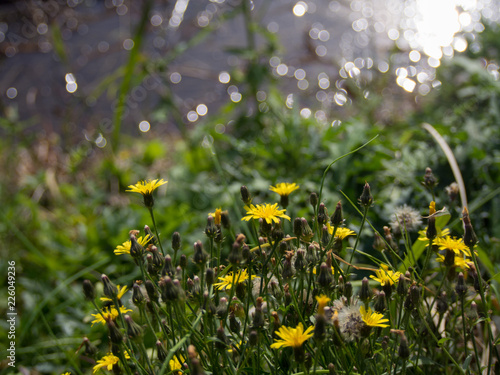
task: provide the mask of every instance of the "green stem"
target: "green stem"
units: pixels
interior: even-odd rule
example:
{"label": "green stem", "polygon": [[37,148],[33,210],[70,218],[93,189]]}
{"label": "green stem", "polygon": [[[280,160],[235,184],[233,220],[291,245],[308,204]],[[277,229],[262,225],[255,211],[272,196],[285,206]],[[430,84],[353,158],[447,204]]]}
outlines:
{"label": "green stem", "polygon": [[154,208],[150,207],[148,209],[150,213],[155,231],[156,237],[157,237],[157,241],[159,245],[163,256],[165,256],[165,253],[163,249],[161,241],[159,235],[157,227],[154,216],[153,209]]}
{"label": "green stem", "polygon": [[367,215],[370,206],[366,206],[364,210],[362,220],[359,231],[358,235],[356,236],[356,240],[354,246],[352,250],[351,256],[349,261],[349,265],[347,267],[345,274],[347,278],[349,277],[350,265],[351,263],[352,265],[352,260],[356,251],[361,235]]}
{"label": "green stem", "polygon": [[[433,331],[429,325],[427,321],[420,310],[421,309],[417,309],[419,315],[421,320],[425,325],[429,333],[438,345],[439,345],[439,341],[436,336],[435,336]],[[451,362],[454,364],[461,374],[465,375],[465,373],[461,366],[459,365],[443,344],[441,348]]]}
{"label": "green stem", "polygon": [[483,282],[481,274],[477,260],[477,258],[474,252],[473,246],[470,246],[469,249],[476,269],[478,280],[479,290],[479,294],[481,299],[483,312],[484,316],[487,320],[486,325],[488,331],[489,337],[488,336],[489,342],[488,371],[487,375],[490,375],[492,367],[491,361],[492,361],[492,353],[494,350],[498,360],[500,360],[500,356],[498,351],[494,345],[493,340],[493,335],[490,322],[491,320],[489,316],[488,309],[486,302],[486,299],[483,286]]}
{"label": "green stem", "polygon": [[[466,323],[464,309],[464,302],[465,304],[464,297],[466,296],[462,295],[460,299],[461,301],[461,307],[462,325],[464,337],[464,354],[466,359],[468,357],[467,340],[468,342],[467,336]],[[470,370],[468,368],[467,370],[467,374],[470,374]]]}

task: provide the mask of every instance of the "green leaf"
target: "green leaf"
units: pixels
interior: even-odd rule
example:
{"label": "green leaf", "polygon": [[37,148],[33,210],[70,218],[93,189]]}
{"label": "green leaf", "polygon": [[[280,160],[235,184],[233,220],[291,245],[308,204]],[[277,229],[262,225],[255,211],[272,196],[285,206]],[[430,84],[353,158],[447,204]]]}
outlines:
{"label": "green leaf", "polygon": [[471,353],[465,360],[462,365],[462,367],[465,371],[466,370],[468,369],[473,356]]}
{"label": "green leaf", "polygon": [[486,251],[481,248],[482,247],[476,246],[474,250],[478,251],[478,257],[482,264],[486,267],[489,272],[489,273],[493,274],[494,272],[494,266],[490,258],[490,255],[486,253]]}
{"label": "green leaf", "polygon": [[445,342],[450,340],[452,339],[448,337],[445,337],[441,338],[438,342],[438,346],[441,347],[442,347]]}

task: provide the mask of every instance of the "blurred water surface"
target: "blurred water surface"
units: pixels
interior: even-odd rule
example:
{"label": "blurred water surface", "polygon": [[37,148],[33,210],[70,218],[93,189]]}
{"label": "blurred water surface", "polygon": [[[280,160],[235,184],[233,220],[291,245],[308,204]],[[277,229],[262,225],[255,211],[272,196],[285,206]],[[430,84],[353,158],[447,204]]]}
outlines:
{"label": "blurred water surface", "polygon": [[[297,106],[302,117],[314,116],[318,121],[335,126],[354,101],[369,100],[371,95],[405,95],[413,101],[440,86],[434,74],[441,61],[467,49],[477,50],[482,47],[474,40],[484,28],[483,22],[498,23],[500,4],[499,0],[300,0],[248,1],[246,17],[239,0],[191,0],[163,1],[155,0],[149,12],[139,62],[137,79],[133,78],[124,113],[124,128],[128,133],[169,132],[195,124],[227,103],[242,101],[249,91],[239,85],[250,58],[269,67],[286,99],[284,105]],[[143,2],[120,0],[51,0],[47,1],[16,1],[0,6],[0,93],[4,116],[13,120],[27,120],[31,130],[60,133],[72,137],[84,137],[104,148],[112,131],[113,115],[125,64],[134,45],[133,36],[141,17]],[[385,92],[370,93],[370,82],[380,79],[395,87]],[[257,100],[263,102],[268,94],[265,87],[258,87]],[[487,70],[498,80],[498,63],[492,62]],[[249,38],[248,30],[249,20],[261,28]],[[249,51],[260,51],[259,56],[248,56]],[[354,84],[361,96],[350,89]]]}

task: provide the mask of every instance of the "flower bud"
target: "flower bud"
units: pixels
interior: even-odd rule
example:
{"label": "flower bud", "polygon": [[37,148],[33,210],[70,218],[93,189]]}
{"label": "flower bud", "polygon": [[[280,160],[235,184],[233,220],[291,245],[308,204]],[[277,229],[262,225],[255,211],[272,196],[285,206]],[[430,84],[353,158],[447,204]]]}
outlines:
{"label": "flower bud", "polygon": [[465,284],[464,274],[461,271],[458,275],[457,286],[456,284],[455,290],[458,296],[462,298],[464,297],[467,292],[467,287]]}
{"label": "flower bud", "polygon": [[320,267],[320,268],[317,280],[319,285],[324,288],[328,288],[331,284],[333,279],[332,277],[331,268],[329,268],[325,262],[323,262]]}
{"label": "flower bud", "polygon": [[146,291],[148,295],[150,301],[153,302],[158,303],[159,296],[155,286],[154,285],[152,281],[148,279],[148,280],[145,281],[145,285]]}
{"label": "flower bud", "polygon": [[270,233],[272,229],[272,223],[269,223],[265,220],[261,218],[259,220],[259,229],[260,233],[263,237],[267,237]]}
{"label": "flower bud", "polygon": [[172,279],[168,276],[167,276],[160,278],[159,285],[160,289],[162,298],[164,302],[169,302],[176,301],[179,297],[179,291],[174,284]]}
{"label": "flower bud", "polygon": [[131,235],[130,238],[131,245],[130,250],[130,254],[133,258],[137,259],[141,257],[142,256],[144,251],[142,246],[137,240],[135,235]]}
{"label": "flower bud", "polygon": [[262,304],[258,302],[261,298],[260,296],[257,300],[257,304],[253,317],[252,328],[256,329],[261,328],[264,326],[265,322],[265,318],[263,310]]}
{"label": "flower bud", "polygon": [[335,369],[335,367],[333,363],[330,363],[327,368],[329,372],[327,373],[330,375],[336,375],[337,373]]}
{"label": "flower bud", "polygon": [[319,225],[325,225],[328,219],[328,215],[326,207],[324,203],[320,203],[318,212],[317,217],[317,221]]}
{"label": "flower bud", "polygon": [[430,240],[432,240],[436,238],[437,236],[437,231],[435,223],[435,219],[436,220],[434,216],[432,216],[428,218],[428,224],[426,232],[426,237]]}
{"label": "flower bud", "polygon": [[176,252],[180,249],[181,245],[181,237],[179,233],[178,232],[174,232],[172,236],[172,241],[171,245],[173,250]]}
{"label": "flower bud", "polygon": [[295,260],[294,266],[297,272],[300,272],[304,270],[305,268],[305,261],[304,257],[305,253],[304,249],[298,249],[296,255],[297,253],[297,256]]}
{"label": "flower bud", "polygon": [[147,237],[149,234],[149,239],[147,244],[149,245],[150,244],[156,245],[157,244],[157,240],[154,234],[148,225],[145,225],[144,230],[144,231]]}
{"label": "flower bud", "polygon": [[213,284],[215,280],[215,274],[213,269],[211,268],[207,268],[205,275],[205,278],[207,285],[208,290]]}
{"label": "flower bud", "polygon": [[316,251],[315,246],[311,244],[311,245],[308,246],[306,256],[306,261],[309,266],[314,265],[316,262]]}
{"label": "flower bud", "polygon": [[347,301],[351,301],[350,300],[352,296],[353,288],[351,282],[350,283],[349,281],[344,284],[344,288],[343,293],[347,300]]}
{"label": "flower bud", "polygon": [[91,282],[90,280],[84,280],[83,283],[83,292],[86,300],[92,301],[96,298],[96,294],[94,286]]}
{"label": "flower bud", "polygon": [[163,277],[169,275],[167,276],[173,277],[175,273],[175,270],[172,264],[172,260],[170,255],[166,255],[164,259],[164,265],[161,273]]}
{"label": "flower bud", "polygon": [[229,251],[228,260],[231,264],[235,265],[240,263],[242,259],[241,254],[241,246],[238,242],[234,242],[232,246],[231,247],[231,251]]}
{"label": "flower bud", "polygon": [[285,280],[287,280],[293,277],[294,273],[292,268],[291,259],[287,258],[286,258],[283,263],[283,267],[282,276]]}
{"label": "flower bud", "polygon": [[420,290],[416,285],[412,285],[410,288],[410,292],[409,290],[411,300],[414,307],[415,305],[415,308],[418,304],[420,299]]}
{"label": "flower bud", "polygon": [[143,305],[145,301],[145,298],[141,290],[139,285],[136,283],[134,283],[132,290],[132,301],[135,305],[139,307]]}
{"label": "flower bud", "polygon": [[468,312],[467,313],[467,317],[473,321],[477,320],[479,317],[478,306],[475,301],[472,301],[470,305],[470,308]]}
{"label": "flower bud", "polygon": [[322,233],[321,242],[324,248],[326,248],[329,243],[330,239],[330,234],[329,234],[327,226],[323,225],[322,228]]}
{"label": "flower bud", "polygon": [[315,209],[318,203],[318,195],[314,192],[313,191],[310,195],[309,200],[310,203],[313,208],[314,209]]}
{"label": "flower bud", "polygon": [[359,200],[360,205],[366,208],[367,207],[371,206],[373,202],[373,197],[371,194],[371,192],[369,184],[366,181],[364,187],[364,188]]}
{"label": "flower bud", "polygon": [[149,251],[152,257],[152,262],[154,266],[157,270],[161,269],[164,263],[164,259],[162,255],[159,252],[157,247],[153,245],[152,244],[149,248]]}
{"label": "flower bud", "polygon": [[302,239],[307,242],[311,240],[313,238],[314,234],[312,230],[309,225],[308,221],[304,218],[302,218],[302,235],[301,239]]}
{"label": "flower bud", "polygon": [[206,262],[208,255],[204,252],[203,247],[201,241],[198,241],[194,243],[194,251],[193,260],[195,264],[202,265]]}
{"label": "flower bud", "polygon": [[406,279],[404,275],[401,274],[399,277],[398,285],[396,290],[398,295],[403,296],[407,293]]}
{"label": "flower bud", "polygon": [[422,185],[432,191],[434,189],[438,182],[437,178],[433,175],[431,168],[427,167],[425,170],[424,180],[422,181]]}
{"label": "flower bud", "polygon": [[373,248],[376,250],[381,252],[386,249],[386,245],[379,233],[375,232],[374,237]]}
{"label": "flower bud", "polygon": [[215,347],[220,351],[222,351],[226,349],[227,345],[227,337],[225,333],[224,329],[221,324],[221,327],[217,329],[217,333],[216,334],[217,340],[215,343]]}
{"label": "flower bud", "polygon": [[326,329],[327,323],[324,314],[320,314],[316,315],[316,323],[314,327],[314,336],[313,336],[316,341],[321,342],[325,339]]}
{"label": "flower bud", "polygon": [[228,229],[231,227],[231,222],[229,214],[227,210],[221,212],[221,223],[223,228]]}
{"label": "flower bud", "polygon": [[386,240],[389,247],[397,253],[399,252],[399,248],[397,243],[392,235],[390,227],[385,226],[383,227],[384,231],[384,236]]}
{"label": "flower bud", "polygon": [[216,313],[216,308],[211,298],[209,298],[209,294],[206,290],[203,294],[203,309],[210,315],[215,315]]}
{"label": "flower bud", "polygon": [[389,345],[390,338],[387,335],[383,337],[381,342],[381,346],[384,351],[388,349]]}
{"label": "flower bud", "polygon": [[101,279],[104,285],[103,292],[106,297],[113,299],[113,298],[117,297],[118,291],[118,290],[115,284],[111,282],[111,280],[104,273],[101,277]]}
{"label": "flower bud", "polygon": [[446,249],[445,257],[443,261],[443,264],[448,267],[452,267],[454,265],[455,261],[455,254],[453,250]]}
{"label": "flower bud", "polygon": [[246,295],[247,289],[247,287],[246,283],[237,283],[235,287],[235,291],[237,298],[243,301]]}
{"label": "flower bud", "polygon": [[339,226],[344,222],[342,212],[342,205],[340,201],[339,201],[336,206],[336,208],[333,215],[331,216],[330,221],[331,225],[335,226]]}
{"label": "flower bud", "polygon": [[113,343],[118,344],[122,342],[123,340],[123,336],[121,332],[113,320],[109,319],[106,323],[108,327],[110,341]]}
{"label": "flower bud", "polygon": [[241,252],[242,259],[247,262],[251,259],[251,254],[249,246],[246,244],[245,243],[242,247]]}
{"label": "flower bud", "polygon": [[387,299],[389,299],[391,298],[394,287],[391,283],[387,282],[382,286],[382,289],[384,292]]}
{"label": "flower bud", "polygon": [[296,217],[293,222],[293,232],[295,236],[299,239],[301,238],[302,234],[302,221],[300,217]]}
{"label": "flower bud", "polygon": [[241,326],[241,323],[236,319],[234,311],[231,311],[229,315],[229,329],[234,333],[239,334]]}
{"label": "flower bud", "polygon": [[221,299],[220,297],[219,303],[216,309],[216,314],[220,320],[223,320],[226,314],[228,306],[228,301],[226,297],[222,297]]}
{"label": "flower bud", "polygon": [[160,362],[164,362],[166,359],[168,355],[166,351],[164,346],[161,341],[157,340],[156,343],[157,355],[158,359]]}
{"label": "flower bud", "polygon": [[436,302],[436,309],[439,314],[442,315],[448,310],[447,294],[443,291],[437,299]]}
{"label": "flower bud", "polygon": [[399,358],[406,359],[409,357],[410,353],[407,340],[404,334],[402,334],[400,338],[400,345],[398,351]]}
{"label": "flower bud", "polygon": [[241,196],[241,198],[245,205],[249,205],[252,201],[252,199],[247,187],[243,185],[240,190]]}
{"label": "flower bud", "polygon": [[409,291],[408,294],[406,296],[404,303],[404,308],[409,311],[411,311],[417,306],[414,306],[410,297]]}
{"label": "flower bud", "polygon": [[374,306],[374,310],[379,313],[383,313],[387,307],[386,298],[384,291],[378,292]]}
{"label": "flower bud", "polygon": [[207,219],[207,224],[205,228],[205,235],[209,238],[213,238],[216,236],[217,232],[217,228],[215,224],[215,220],[213,216],[211,215],[209,215]]}
{"label": "flower bud", "polygon": [[460,193],[458,184],[455,181],[445,188],[445,190],[446,192],[451,203],[458,199],[459,193]]}
{"label": "flower bud", "polygon": [[182,269],[186,269],[188,262],[187,258],[185,254],[183,254],[180,256],[179,265],[181,268]]}
{"label": "flower bud", "polygon": [[125,319],[127,326],[127,332],[128,336],[132,339],[139,339],[142,337],[143,331],[141,327],[136,323],[133,320],[129,315],[125,315]]}
{"label": "flower bud", "polygon": [[368,303],[369,300],[371,296],[371,293],[369,285],[369,280],[365,277],[364,277],[361,284],[360,294],[359,297],[362,302],[367,303]]}
{"label": "flower bud", "polygon": [[462,213],[464,228],[464,234],[463,238],[464,244],[470,248],[472,248],[478,241],[477,237],[472,227],[468,211],[466,207],[465,206]]}

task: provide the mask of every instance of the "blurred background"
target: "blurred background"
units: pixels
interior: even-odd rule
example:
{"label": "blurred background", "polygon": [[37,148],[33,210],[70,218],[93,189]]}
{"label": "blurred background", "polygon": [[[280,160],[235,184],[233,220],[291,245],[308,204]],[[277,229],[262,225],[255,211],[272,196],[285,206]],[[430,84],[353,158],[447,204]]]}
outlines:
{"label": "blurred background", "polygon": [[[127,240],[129,230],[151,225],[149,215],[138,197],[124,191],[141,179],[162,178],[169,180],[168,189],[159,189],[156,206],[158,225],[165,243],[176,230],[183,236],[183,252],[192,253],[191,244],[202,237],[207,214],[219,207],[229,210],[237,232],[243,208],[238,194],[241,185],[247,185],[259,202],[277,198],[268,192],[269,185],[285,181],[298,183],[302,188],[291,197],[290,216],[311,218],[309,192],[318,191],[323,171],[330,162],[378,135],[378,139],[360,152],[337,163],[326,180],[323,198],[332,213],[338,200],[343,199],[348,227],[358,230],[361,218],[343,197],[340,189],[355,203],[366,180],[370,183],[376,201],[369,218],[377,230],[388,224],[395,209],[406,202],[425,215],[432,196],[420,183],[428,166],[440,180],[435,192],[438,209],[446,206],[452,215],[451,227],[454,235],[462,236],[459,214],[462,208],[448,161],[435,139],[420,126],[424,121],[433,125],[451,147],[464,176],[469,207],[483,251],[484,278],[496,282],[500,252],[500,209],[499,66],[500,62],[499,0],[339,0],[269,1],[225,0],[199,1],[61,0],[4,2],[0,3],[0,162],[1,270],[3,283],[7,260],[16,260],[18,321],[17,342],[18,370],[24,373],[56,373],[84,361],[74,354],[85,335],[99,337],[101,327],[89,327],[88,318],[93,309],[82,300],[81,282],[85,277],[97,281],[104,272],[118,282],[129,279],[134,266],[126,259],[113,255],[113,248]],[[365,230],[364,251],[372,253],[373,232]],[[6,311],[6,288],[1,289],[0,313]],[[0,369],[8,370],[4,361]]]}

